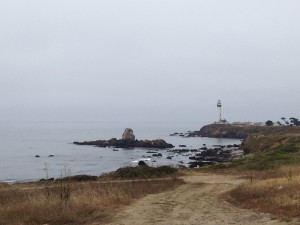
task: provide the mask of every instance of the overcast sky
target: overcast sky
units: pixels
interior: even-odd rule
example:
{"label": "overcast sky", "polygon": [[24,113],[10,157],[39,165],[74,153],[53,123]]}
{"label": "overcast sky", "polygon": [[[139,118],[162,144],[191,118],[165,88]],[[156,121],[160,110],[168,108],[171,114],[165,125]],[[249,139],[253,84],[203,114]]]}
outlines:
{"label": "overcast sky", "polygon": [[274,0],[187,0],[51,0],[46,1],[34,0],[0,0],[0,120],[36,121],[128,121],[216,121],[216,106],[218,99],[222,100],[224,117],[230,121],[255,121],[278,120],[282,117],[299,116],[300,106],[300,1]]}

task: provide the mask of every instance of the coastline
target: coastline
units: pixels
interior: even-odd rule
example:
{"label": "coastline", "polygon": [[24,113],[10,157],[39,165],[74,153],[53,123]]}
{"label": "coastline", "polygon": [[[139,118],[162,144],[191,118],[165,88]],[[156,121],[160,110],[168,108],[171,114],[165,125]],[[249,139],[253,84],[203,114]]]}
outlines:
{"label": "coastline", "polygon": [[[143,158],[152,159],[147,162],[152,166],[166,165],[187,166],[190,161],[187,157],[192,157],[194,153],[190,151],[182,155],[175,152],[169,152],[165,150],[156,151],[162,154],[162,157],[153,157],[151,152],[149,154],[147,149],[138,148],[125,150],[121,148],[114,152],[114,148],[96,148],[92,146],[78,146],[71,144],[75,140],[84,140],[102,138],[120,137],[127,123],[112,123],[108,122],[102,123],[48,123],[14,123],[11,125],[8,123],[0,128],[0,133],[3,139],[2,145],[4,150],[3,156],[0,160],[0,168],[2,172],[0,180],[7,183],[39,180],[47,177],[45,169],[47,163],[48,177],[60,178],[62,172],[65,168],[70,171],[71,175],[83,174],[100,176],[99,175],[116,170],[121,167],[136,165],[139,160]],[[179,137],[173,137],[168,134],[180,130],[184,131],[193,130],[202,125],[193,122],[189,123],[175,122],[161,123],[139,123],[129,123],[134,129],[138,139],[156,139],[161,138],[174,145],[176,150],[199,149],[205,144],[210,148],[217,145],[240,144],[240,140],[234,139],[221,139],[198,137],[185,138]],[[178,147],[181,145],[186,145],[186,147]],[[47,157],[52,154],[54,157]],[[34,157],[39,154],[39,158]]]}

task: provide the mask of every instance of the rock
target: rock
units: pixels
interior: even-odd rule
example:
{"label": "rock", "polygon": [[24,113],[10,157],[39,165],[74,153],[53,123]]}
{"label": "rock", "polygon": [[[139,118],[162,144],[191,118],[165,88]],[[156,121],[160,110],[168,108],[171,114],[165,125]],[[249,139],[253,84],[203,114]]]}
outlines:
{"label": "rock", "polygon": [[200,161],[193,161],[188,163],[190,168],[194,168],[201,167],[205,164],[204,163]]}
{"label": "rock", "polygon": [[200,153],[201,156],[215,156],[219,153],[218,152],[212,149],[209,149]]}
{"label": "rock", "polygon": [[138,162],[138,166],[147,166],[147,164],[142,160],[141,160]]}
{"label": "rock", "polygon": [[36,158],[39,158],[41,156],[39,155],[35,155]]}
{"label": "rock", "polygon": [[156,157],[162,157],[162,154],[160,153],[156,153],[158,154],[154,154],[151,156]]}
{"label": "rock", "polygon": [[219,157],[217,156],[207,156],[203,157],[204,161],[217,161]]}
{"label": "rock", "polygon": [[179,147],[188,147],[185,145],[179,145]]}
{"label": "rock", "polygon": [[110,140],[101,140],[91,141],[77,142],[73,142],[73,144],[80,145],[91,145],[99,147],[105,147],[124,148],[153,148],[157,149],[174,148],[174,146],[173,145],[168,143],[162,139],[150,140],[139,140],[135,139],[135,135],[133,134],[133,130],[130,128],[126,128],[122,136],[122,139],[111,138]]}
{"label": "rock", "polygon": [[171,144],[167,143],[163,140],[162,139],[152,140],[133,140],[135,141],[121,139],[117,140],[116,138],[113,138],[109,140],[85,141],[83,142],[73,142],[73,144],[80,145],[90,145],[100,147],[104,147],[123,148],[149,148],[154,149],[152,148],[159,149],[171,148],[175,147]]}
{"label": "rock", "polygon": [[135,136],[132,129],[130,128],[126,128],[122,136],[122,140],[135,141]]}
{"label": "rock", "polygon": [[54,155],[48,155],[48,157],[54,157]]}

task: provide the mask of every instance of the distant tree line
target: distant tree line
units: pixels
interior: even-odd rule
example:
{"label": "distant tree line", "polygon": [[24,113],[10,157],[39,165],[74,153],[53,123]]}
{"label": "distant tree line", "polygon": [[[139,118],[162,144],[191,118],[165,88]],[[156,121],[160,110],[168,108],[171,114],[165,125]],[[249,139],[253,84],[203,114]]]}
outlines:
{"label": "distant tree line", "polygon": [[273,121],[269,120],[268,119],[265,123],[266,126],[273,126],[277,125],[278,126],[300,126],[300,122],[298,118],[292,117],[288,119],[284,117],[281,117],[281,121],[283,122],[277,121],[275,124]]}

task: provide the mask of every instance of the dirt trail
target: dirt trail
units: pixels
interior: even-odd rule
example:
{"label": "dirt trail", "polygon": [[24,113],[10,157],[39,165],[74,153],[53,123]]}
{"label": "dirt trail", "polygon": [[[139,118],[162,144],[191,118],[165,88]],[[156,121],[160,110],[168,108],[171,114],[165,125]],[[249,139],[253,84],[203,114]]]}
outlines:
{"label": "dirt trail", "polygon": [[216,175],[201,173],[196,173],[191,175],[182,177],[187,184],[182,185],[175,190],[158,194],[149,195],[126,207],[114,216],[113,221],[109,225],[184,225],[215,225],[240,224],[244,225],[253,224],[281,225],[286,224],[300,224],[299,222],[282,222],[277,220],[266,214],[261,214],[246,210],[237,208],[217,198],[220,194],[233,188],[245,181],[232,176],[222,175]]}

